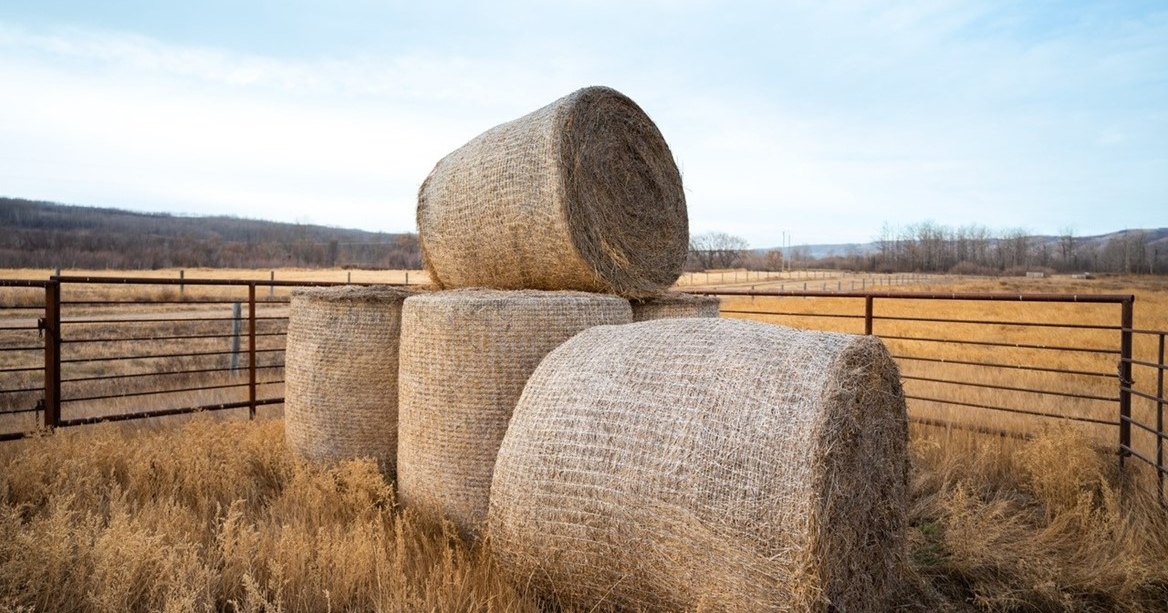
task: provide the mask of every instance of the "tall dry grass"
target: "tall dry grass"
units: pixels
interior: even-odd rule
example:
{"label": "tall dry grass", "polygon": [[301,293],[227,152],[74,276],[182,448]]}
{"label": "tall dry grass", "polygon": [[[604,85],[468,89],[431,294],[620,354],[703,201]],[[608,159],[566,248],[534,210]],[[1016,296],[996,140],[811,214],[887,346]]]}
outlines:
{"label": "tall dry grass", "polygon": [[928,603],[927,608],[964,611],[1167,611],[1168,599],[1168,513],[1148,490],[1120,471],[1114,453],[1096,447],[1080,432],[1058,427],[1030,442],[952,432],[942,441],[934,433],[914,432],[910,551],[919,587],[917,603]]}
{"label": "tall dry grass", "polygon": [[[482,550],[466,547],[450,529],[398,507],[391,487],[369,462],[357,461],[326,468],[296,461],[284,446],[281,419],[252,422],[197,417],[177,426],[94,426],[0,446],[0,611],[488,611],[533,613],[541,609],[536,599],[500,576]],[[1095,451],[1074,431],[1054,431],[1029,443],[953,432],[943,441],[919,431],[914,433],[909,568],[898,611],[1165,611],[1168,604],[1168,517],[1143,488],[1132,488],[1108,453]]]}
{"label": "tall dry grass", "polygon": [[392,490],[370,462],[355,461],[328,468],[297,462],[284,447],[282,421],[243,422],[196,418],[177,428],[90,427],[0,446],[0,611],[535,611],[533,602],[503,582],[482,553],[463,546],[444,526],[398,508]]}
{"label": "tall dry grass", "polygon": [[[501,578],[481,551],[468,548],[440,524],[399,509],[390,487],[369,463],[356,462],[329,468],[299,463],[285,450],[281,419],[250,423],[202,416],[172,420],[168,427],[141,424],[76,428],[25,441],[0,444],[0,611],[539,611],[536,599]],[[916,409],[988,426],[1019,427],[1038,435],[1031,441],[919,426],[912,429],[911,565],[898,608],[905,611],[1168,611],[1168,516],[1134,466],[1119,470],[1112,430],[1074,429],[1030,418],[917,405]],[[1138,279],[1068,280],[956,280],[919,289],[963,291],[1135,293],[1137,327],[1168,329],[1168,292],[1156,282]],[[1052,381],[1025,371],[986,375],[905,365],[906,374],[983,377],[986,382],[1028,386],[1114,386],[1115,382]],[[940,355],[1039,360],[1032,350],[968,349],[939,345]],[[1114,416],[1110,402],[1080,406],[1050,398],[1030,401],[1032,407]],[[1043,317],[1118,323],[1115,312],[1096,314],[1079,306],[1052,310]],[[931,330],[885,321],[875,331],[973,335],[952,327]],[[1061,365],[1114,369],[1114,359],[1055,355]],[[795,301],[782,308],[820,314],[844,307],[821,299]],[[988,304],[974,316],[1005,318],[1031,315]],[[856,325],[852,320],[791,320],[818,329]],[[976,397],[991,403],[1009,402],[1011,391],[979,390]],[[906,312],[920,314],[920,306],[878,307],[878,313]],[[1031,332],[1006,326],[989,332],[1024,336]],[[1116,332],[1105,332],[1097,340],[1114,345]],[[1028,339],[1038,344],[1051,339],[1040,331]],[[948,315],[972,316],[966,304]],[[1137,338],[1137,356],[1152,349]],[[1137,385],[1148,385],[1147,375],[1137,375]]]}

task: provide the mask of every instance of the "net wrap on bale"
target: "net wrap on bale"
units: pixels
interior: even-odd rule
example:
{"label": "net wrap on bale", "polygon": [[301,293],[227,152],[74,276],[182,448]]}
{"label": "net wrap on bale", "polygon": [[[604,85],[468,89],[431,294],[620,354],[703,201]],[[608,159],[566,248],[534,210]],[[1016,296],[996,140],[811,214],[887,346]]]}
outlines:
{"label": "net wrap on bale", "polygon": [[628,301],[615,296],[575,292],[517,291],[465,289],[444,291],[415,296],[405,300],[402,318],[398,468],[398,492],[402,502],[430,516],[441,516],[451,521],[466,537],[478,535],[485,520],[495,458],[513,409],[531,373],[547,353],[579,332],[596,325],[621,324],[632,320]]}
{"label": "net wrap on bale", "polygon": [[720,301],[716,296],[694,295],[677,292],[668,292],[652,298],[631,301],[634,322],[671,318],[713,318],[719,316]]}
{"label": "net wrap on bale", "polygon": [[667,319],[587,330],[549,354],[529,380],[500,449],[491,490],[488,531],[493,558],[515,580],[570,607],[665,611],[688,610],[881,612],[903,562],[907,476],[907,419],[898,370],[879,338],[797,330],[756,322],[722,319]]}
{"label": "net wrap on bale", "polygon": [[312,460],[331,461],[361,458],[373,458],[385,474],[392,476],[396,459],[398,349],[402,303],[412,291],[386,286],[342,286],[329,288],[297,288],[292,291],[285,354],[285,438],[290,449],[299,456]]}
{"label": "net wrap on bale", "polygon": [[688,219],[680,174],[668,146],[657,127],[638,105],[619,92],[605,87],[583,88],[521,118],[490,129],[440,160],[420,188],[417,209],[418,232],[430,279],[440,287],[452,288],[478,286],[505,289],[575,290],[618,294],[632,297],[647,296],[670,286],[679,276],[688,251]]}

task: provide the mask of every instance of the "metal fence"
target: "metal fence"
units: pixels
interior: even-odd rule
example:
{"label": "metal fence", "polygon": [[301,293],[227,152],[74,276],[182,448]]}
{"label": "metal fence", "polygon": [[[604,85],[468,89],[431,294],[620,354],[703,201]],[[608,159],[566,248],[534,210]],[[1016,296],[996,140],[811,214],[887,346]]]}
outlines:
{"label": "metal fence", "polygon": [[1128,346],[1143,346],[1150,349],[1149,360],[1131,356],[1125,360],[1126,368],[1121,374],[1121,390],[1132,398],[1133,404],[1126,413],[1121,413],[1121,422],[1128,430],[1128,443],[1121,446],[1121,456],[1127,456],[1147,464],[1155,470],[1157,492],[1161,503],[1165,502],[1165,485],[1168,469],[1165,465],[1164,448],[1168,434],[1165,430],[1164,419],[1165,406],[1168,402],[1165,397],[1165,340],[1168,332],[1128,328]]}
{"label": "metal fence", "polygon": [[[1152,468],[1162,497],[1167,470],[1164,461],[1164,332],[1135,329],[1133,295],[981,294],[825,291],[756,291],[743,289],[708,291],[723,298],[722,314],[795,326],[881,336],[900,365],[912,419],[924,427],[954,428],[1028,438],[1050,423],[1070,423],[1116,449],[1121,462],[1135,462]],[[0,440],[20,438],[40,429],[205,411],[237,409],[254,416],[258,408],[283,404],[284,344],[291,286],[339,284],[319,282],[71,277],[58,276],[46,281],[0,281]]]}
{"label": "metal fence", "polygon": [[252,418],[259,407],[282,404],[284,339],[288,320],[288,287],[337,285],[326,282],[111,278],[57,276],[47,281],[0,281],[8,299],[0,303],[0,440],[21,438],[40,429],[210,411],[245,409]]}
{"label": "metal fence", "polygon": [[1079,428],[1102,444],[1115,448],[1121,465],[1133,462],[1151,469],[1162,501],[1168,468],[1164,461],[1164,340],[1167,332],[1134,329],[1134,295],[996,294],[968,293],[710,290],[706,293],[723,298],[722,316],[761,320],[804,328],[878,335],[886,343],[901,369],[911,420],[924,426],[967,430],[1026,439],[1056,424]]}

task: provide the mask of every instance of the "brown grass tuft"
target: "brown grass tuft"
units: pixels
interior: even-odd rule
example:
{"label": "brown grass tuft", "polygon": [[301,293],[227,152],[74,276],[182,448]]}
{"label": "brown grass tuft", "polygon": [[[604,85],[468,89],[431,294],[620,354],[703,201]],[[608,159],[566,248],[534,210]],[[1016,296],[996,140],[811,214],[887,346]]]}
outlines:
{"label": "brown grass tuft", "polygon": [[295,460],[283,445],[283,422],[224,422],[205,417],[173,430],[134,430],[123,427],[93,427],[0,446],[0,611],[34,610],[39,611],[535,611],[534,604],[503,582],[481,552],[465,547],[448,528],[398,508],[391,488],[371,461],[352,461],[329,469]]}
{"label": "brown grass tuft", "polygon": [[958,609],[1050,611],[1164,611],[1168,604],[1168,515],[1143,488],[1133,485],[1118,469],[1115,457],[1093,447],[1089,438],[1069,430],[1055,430],[1027,443],[962,435],[941,445],[918,439],[910,542],[917,572]]}

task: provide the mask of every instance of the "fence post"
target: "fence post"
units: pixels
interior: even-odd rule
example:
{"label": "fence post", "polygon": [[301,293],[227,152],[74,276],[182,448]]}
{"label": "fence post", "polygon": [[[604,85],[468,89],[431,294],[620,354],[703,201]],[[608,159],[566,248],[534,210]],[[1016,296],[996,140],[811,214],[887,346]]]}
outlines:
{"label": "fence post", "polygon": [[248,367],[249,419],[254,419],[256,412],[256,302],[255,292],[256,288],[254,281],[249,284],[249,343],[248,350],[249,356]]}
{"label": "fence post", "polygon": [[1129,296],[1122,302],[1120,362],[1118,366],[1119,384],[1119,410],[1120,414],[1119,425],[1119,457],[1120,467],[1124,466],[1126,457],[1130,455],[1131,443],[1131,389],[1133,385],[1132,376],[1132,348],[1133,308],[1134,296]]}
{"label": "fence post", "polygon": [[185,270],[181,268],[179,272],[180,288],[180,295],[185,294],[185,283],[182,282],[185,278]]}
{"label": "fence post", "polygon": [[1163,469],[1164,465],[1164,408],[1165,404],[1164,395],[1165,349],[1165,339],[1166,333],[1162,332],[1159,335],[1158,355],[1157,396],[1157,419],[1156,423],[1157,437],[1157,465],[1156,469],[1158,482],[1158,497],[1160,504],[1164,505],[1164,482],[1165,474]]}
{"label": "fence post", "polygon": [[274,297],[274,269],[270,273],[270,279],[273,283],[269,283],[269,298]]}
{"label": "fence post", "polygon": [[42,325],[44,333],[44,407],[43,424],[45,428],[56,428],[60,422],[61,393],[60,350],[61,345],[60,332],[60,281],[50,281],[45,287],[45,315]]}
{"label": "fence post", "polygon": [[237,301],[233,303],[232,312],[233,312],[232,331],[231,354],[230,367],[232,375],[238,374],[240,347],[241,325],[241,303]]}
{"label": "fence post", "polygon": [[874,297],[870,294],[865,297],[865,335],[872,335],[873,325],[873,307]]}

